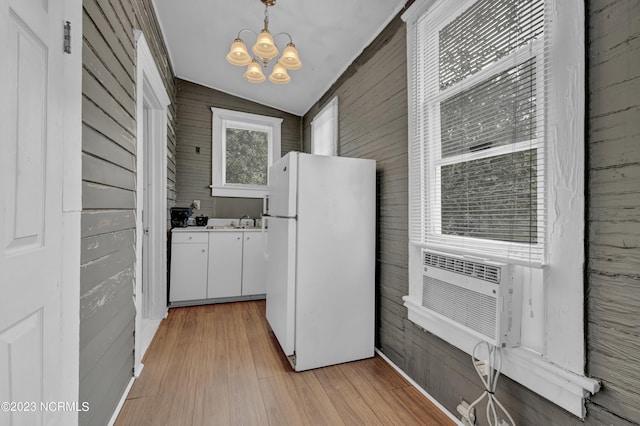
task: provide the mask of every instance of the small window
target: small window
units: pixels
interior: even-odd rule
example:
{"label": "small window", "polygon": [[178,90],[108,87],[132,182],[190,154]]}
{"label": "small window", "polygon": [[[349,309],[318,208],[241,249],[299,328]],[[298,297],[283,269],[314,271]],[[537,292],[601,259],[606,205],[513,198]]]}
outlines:
{"label": "small window", "polygon": [[311,154],[337,156],[338,136],[338,98],[336,96],[315,116],[311,123]]}
{"label": "small window", "polygon": [[259,198],[266,195],[268,180],[268,170],[272,163],[280,157],[280,139],[282,119],[216,108],[212,108],[213,113],[212,138],[213,147],[212,152],[212,196]]}

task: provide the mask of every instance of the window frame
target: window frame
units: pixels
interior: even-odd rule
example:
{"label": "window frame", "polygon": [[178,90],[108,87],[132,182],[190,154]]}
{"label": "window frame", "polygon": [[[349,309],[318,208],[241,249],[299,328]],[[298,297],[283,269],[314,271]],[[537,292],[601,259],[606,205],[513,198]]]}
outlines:
{"label": "window frame", "polygon": [[[281,155],[281,128],[282,118],[272,117],[225,109],[212,107],[212,177],[211,196],[254,198],[263,198],[268,192],[268,184],[269,178],[268,171],[271,166]],[[227,128],[232,128],[253,131],[263,131],[268,134],[267,185],[261,185],[226,183],[226,134]]]}
{"label": "window frame", "polygon": [[[527,285],[536,290],[539,298],[535,319],[522,328],[523,342],[535,333],[539,344],[535,351],[526,346],[503,349],[502,373],[575,415],[584,419],[586,396],[597,392],[600,388],[598,381],[585,376],[584,365],[585,348],[584,321],[585,161],[584,119],[585,105],[585,16],[584,3],[545,0],[545,25],[549,24],[543,41],[553,77],[545,81],[545,168],[545,206],[548,226],[545,233],[547,254],[544,264],[517,267],[529,271]],[[401,17],[406,23],[407,36],[409,188],[409,236],[408,259],[409,294],[403,297],[408,319],[417,325],[470,355],[478,339],[462,329],[435,317],[422,308],[422,248],[429,248],[420,240],[427,230],[422,207],[427,196],[422,188],[429,171],[423,168],[428,152],[420,147],[422,132],[430,132],[423,117],[416,114],[422,100],[419,92],[425,89],[421,79],[426,72],[418,66],[417,54],[422,51],[417,45],[420,20],[435,19],[439,23],[449,18],[453,19],[477,1],[450,2],[445,0],[416,0]],[[530,312],[528,306],[523,311],[523,317]]]}
{"label": "window frame", "polygon": [[[314,123],[316,123],[320,120],[329,120],[331,126],[330,155],[333,156],[338,156],[338,96],[335,96],[332,100],[319,111],[314,117],[311,122],[311,154],[322,155],[327,155],[325,154],[317,154],[316,138],[314,128]],[[329,116],[329,119],[324,117]]]}

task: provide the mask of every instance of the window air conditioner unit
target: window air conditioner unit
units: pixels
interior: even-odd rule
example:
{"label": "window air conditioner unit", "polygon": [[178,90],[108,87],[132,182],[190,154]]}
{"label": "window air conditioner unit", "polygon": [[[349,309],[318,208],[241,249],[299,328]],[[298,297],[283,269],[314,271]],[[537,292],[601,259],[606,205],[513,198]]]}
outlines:
{"label": "window air conditioner unit", "polygon": [[422,306],[430,313],[449,323],[461,328],[471,334],[498,347],[511,347],[520,345],[521,307],[521,282],[515,278],[516,268],[512,265],[497,263],[489,261],[471,261],[464,257],[427,250],[423,250],[423,283]]}

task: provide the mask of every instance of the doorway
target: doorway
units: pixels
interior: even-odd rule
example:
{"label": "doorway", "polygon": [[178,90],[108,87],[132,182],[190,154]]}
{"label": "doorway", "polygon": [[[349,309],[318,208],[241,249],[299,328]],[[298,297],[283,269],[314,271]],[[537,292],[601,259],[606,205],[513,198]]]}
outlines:
{"label": "doorway", "polygon": [[167,314],[166,277],[167,264],[166,255],[167,209],[166,199],[167,141],[167,107],[170,102],[161,77],[142,32],[136,30],[137,50],[137,176],[136,253],[137,257],[135,299],[136,310],[135,331],[135,349],[134,372],[137,377],[143,366],[141,360],[161,321]]}

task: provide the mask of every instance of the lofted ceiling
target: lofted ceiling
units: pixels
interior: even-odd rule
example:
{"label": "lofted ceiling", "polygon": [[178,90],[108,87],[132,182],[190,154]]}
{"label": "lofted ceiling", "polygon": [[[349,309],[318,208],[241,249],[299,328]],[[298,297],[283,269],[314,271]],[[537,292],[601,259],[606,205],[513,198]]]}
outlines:
{"label": "lofted ceiling", "polygon": [[[246,67],[237,67],[228,63],[225,58],[231,44],[241,29],[248,28],[258,32],[262,29],[265,5],[259,0],[153,0],[169,52],[170,58],[177,77],[298,115],[304,115],[361,52],[402,8],[407,0],[278,0],[275,6],[269,8],[269,28],[272,34],[287,32],[292,36],[303,63],[302,69],[289,72],[292,80],[289,84],[279,85],[266,81],[259,84],[249,83],[242,77]],[[255,41],[255,35],[245,31],[242,36],[249,50]],[[282,52],[288,40],[285,36],[279,36],[275,41]],[[268,77],[272,64],[264,73]]]}

